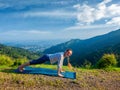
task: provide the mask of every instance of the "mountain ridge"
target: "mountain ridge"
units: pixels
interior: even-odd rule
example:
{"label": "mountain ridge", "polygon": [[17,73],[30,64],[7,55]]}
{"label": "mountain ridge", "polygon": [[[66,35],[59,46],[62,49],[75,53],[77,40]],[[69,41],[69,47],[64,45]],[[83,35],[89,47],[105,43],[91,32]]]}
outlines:
{"label": "mountain ridge", "polygon": [[59,44],[55,46],[49,48],[44,51],[44,53],[53,53],[63,51],[68,48],[71,48],[73,51],[73,55],[71,57],[71,62],[75,65],[80,65],[87,59],[86,55],[87,56],[92,53],[98,51],[102,49],[104,49],[104,47],[116,45],[119,43],[120,43],[120,40],[117,38],[120,38],[120,29],[113,31],[106,34],[97,36],[92,38],[83,40],[77,39],[73,39],[67,42]]}

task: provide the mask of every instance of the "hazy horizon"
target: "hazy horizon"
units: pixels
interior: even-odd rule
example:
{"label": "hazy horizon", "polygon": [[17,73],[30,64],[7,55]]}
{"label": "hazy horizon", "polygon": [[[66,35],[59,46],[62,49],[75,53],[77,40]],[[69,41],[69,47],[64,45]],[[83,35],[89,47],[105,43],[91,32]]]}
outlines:
{"label": "hazy horizon", "polygon": [[[66,38],[62,39],[58,38],[59,39],[47,39],[49,38],[45,39],[39,39],[41,38],[35,39],[18,39],[20,40],[16,39],[11,39],[7,40],[9,39],[5,40],[7,39],[3,40],[5,39],[0,39],[0,42],[25,42],[26,41],[31,42],[44,41],[42,42],[47,41],[57,41],[64,42],[75,39],[84,40],[85,40],[97,37],[98,36],[99,36],[111,33],[113,31],[108,32],[103,34],[102,34],[91,37],[85,38],[86,39],[75,38],[71,38],[67,39],[69,38],[65,39]],[[112,30],[115,31],[120,30],[118,29],[116,30]]]}

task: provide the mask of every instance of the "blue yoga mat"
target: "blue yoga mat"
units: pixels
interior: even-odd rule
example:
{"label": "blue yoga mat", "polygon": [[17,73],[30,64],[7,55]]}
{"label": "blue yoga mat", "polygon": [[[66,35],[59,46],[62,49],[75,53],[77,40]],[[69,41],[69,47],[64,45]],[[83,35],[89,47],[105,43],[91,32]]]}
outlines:
{"label": "blue yoga mat", "polygon": [[[57,74],[57,70],[48,69],[44,68],[40,68],[30,67],[25,67],[23,71],[24,72],[21,72],[17,69],[14,71],[18,73],[29,74],[41,74],[53,76],[59,76]],[[71,72],[68,71],[60,73],[64,76],[64,78],[76,79],[76,72]]]}

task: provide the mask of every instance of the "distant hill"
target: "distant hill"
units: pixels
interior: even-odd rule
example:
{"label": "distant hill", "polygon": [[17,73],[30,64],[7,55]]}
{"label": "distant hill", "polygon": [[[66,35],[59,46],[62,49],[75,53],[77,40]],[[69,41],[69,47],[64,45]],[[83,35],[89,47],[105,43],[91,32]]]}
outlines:
{"label": "distant hill", "polygon": [[11,40],[13,41],[0,40],[1,43],[8,46],[18,47],[21,48],[26,49],[33,52],[41,52],[50,47],[54,45],[59,44],[68,40],[63,39],[55,39],[53,40]]}
{"label": "distant hill", "polygon": [[12,47],[1,44],[0,45],[0,54],[6,55],[11,57],[14,58],[22,58],[33,59],[38,57],[40,55],[35,53],[34,53],[24,49],[20,48]]}
{"label": "distant hill", "polygon": [[[71,57],[71,61],[73,65],[79,65],[83,64],[83,63],[86,59],[90,61],[91,61],[94,65],[103,53],[112,53],[110,52],[112,51],[116,52],[114,51],[117,50],[116,46],[119,47],[120,45],[120,39],[119,41],[120,35],[120,29],[119,29],[115,31],[113,31],[111,32],[106,34],[94,37],[89,39],[83,40],[77,39],[73,39],[67,42],[63,43],[57,45],[52,47],[45,50],[44,53],[52,53],[56,52],[63,51],[68,48],[71,48],[73,51],[73,55]],[[120,53],[119,53],[120,51],[118,51],[117,52],[119,55]],[[111,51],[110,50],[108,49],[111,49]]]}

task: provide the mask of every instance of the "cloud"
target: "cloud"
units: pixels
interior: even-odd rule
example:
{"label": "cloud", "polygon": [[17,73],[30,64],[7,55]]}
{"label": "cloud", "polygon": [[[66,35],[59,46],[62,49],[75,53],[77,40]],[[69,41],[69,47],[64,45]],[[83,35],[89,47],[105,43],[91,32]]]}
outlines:
{"label": "cloud", "polygon": [[104,1],[99,4],[103,4],[103,5],[108,3],[112,1],[113,0],[102,0]]}
{"label": "cloud", "polygon": [[120,4],[114,4],[110,5],[107,9],[106,14],[106,16],[111,17],[120,16]]}
{"label": "cloud", "polygon": [[[38,1],[34,2],[32,1],[34,0],[28,0],[30,1],[24,0],[4,0],[6,1],[2,0],[0,2],[0,9],[6,9],[19,10],[23,10],[27,8],[29,6],[35,5],[36,3],[36,5],[39,4],[39,1],[37,2]],[[13,12],[12,10],[11,12]]]}
{"label": "cloud", "polygon": [[120,16],[120,5],[119,4],[115,4],[107,5],[108,3],[112,1],[113,0],[104,0],[103,2],[99,3],[95,6],[91,6],[86,4],[81,5],[79,4],[74,5],[73,7],[77,9],[77,22],[78,20],[77,24],[80,25],[88,25],[92,24],[96,21],[98,21],[102,19],[109,19],[113,20],[110,18],[116,18],[114,17]]}
{"label": "cloud", "polygon": [[74,2],[74,0],[57,0],[52,2],[51,3],[51,4],[60,5],[67,5]]}
{"label": "cloud", "polygon": [[84,23],[89,24],[93,22],[94,22],[94,15],[93,14],[94,8],[92,8],[89,6],[85,4],[83,6],[77,5],[73,7],[76,7],[78,11],[77,18],[78,22],[82,22],[81,21]]}
{"label": "cloud", "polygon": [[51,32],[50,31],[46,31],[36,30],[23,30],[25,31],[21,30],[12,30],[8,31],[5,31],[1,33],[0,34],[3,35],[11,35],[15,36],[20,35],[24,35],[28,34],[35,35],[39,35],[50,34]]}
{"label": "cloud", "polygon": [[99,29],[97,28],[101,29],[106,28],[117,27],[115,25],[111,25],[107,24],[106,25],[104,24],[100,24],[98,25],[82,25],[72,26],[65,29],[65,31],[70,31],[71,29],[71,31],[75,30],[73,31],[78,30],[85,30],[90,29],[88,30],[93,29]]}
{"label": "cloud", "polygon": [[28,30],[30,31],[25,31],[26,33],[35,34],[50,34],[51,32],[50,31],[46,31],[34,30]]}
{"label": "cloud", "polygon": [[56,10],[52,11],[39,11],[33,12],[35,11],[31,12],[33,11],[29,12],[26,12],[21,15],[26,18],[27,17],[56,17],[61,18],[59,17],[68,18],[75,17],[76,15],[76,13],[75,12],[71,12],[60,10]]}
{"label": "cloud", "polygon": [[34,8],[32,8],[31,7],[41,8],[41,6],[46,6],[47,7],[48,6],[49,8],[49,4],[51,6],[57,5],[61,5],[66,6],[64,5],[69,5],[69,3],[73,3],[75,1],[71,0],[72,1],[66,0],[58,0],[60,1],[56,0],[51,0],[53,1],[47,0],[28,0],[30,1],[26,0],[0,0],[0,9],[3,8],[3,9],[6,8],[10,8],[18,10],[24,9],[28,8],[28,10],[30,9],[27,7],[29,7],[32,9]]}
{"label": "cloud", "polygon": [[45,39],[49,37],[50,38],[51,38],[53,34],[51,33],[53,32],[48,31],[34,30],[23,30],[25,31],[21,30],[22,31],[18,30],[12,30],[10,31],[5,31],[0,33],[1,39],[5,40],[3,39],[8,40],[31,40],[35,39],[36,40]]}
{"label": "cloud", "polygon": [[115,25],[120,27],[120,17],[115,17],[113,18],[109,21],[105,24],[111,25]]}

